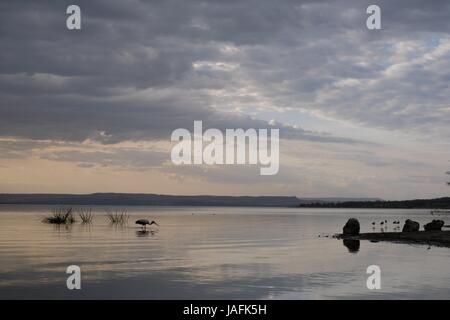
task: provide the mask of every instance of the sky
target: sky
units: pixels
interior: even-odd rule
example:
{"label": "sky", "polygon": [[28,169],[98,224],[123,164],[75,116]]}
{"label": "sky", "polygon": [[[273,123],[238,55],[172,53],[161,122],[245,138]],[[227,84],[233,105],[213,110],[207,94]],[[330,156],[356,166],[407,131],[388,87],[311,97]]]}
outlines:
{"label": "sky", "polygon": [[[157,0],[151,1],[123,0],[29,1],[1,0],[0,5],[0,193],[63,193],[128,192],[174,194],[256,195],[292,195],[302,197],[377,197],[385,199],[429,198],[450,195],[445,172],[450,169],[450,2],[446,0],[425,1],[411,0],[377,1],[343,0],[336,1],[270,0]],[[274,176],[261,176],[256,165],[174,165],[170,158],[172,131],[180,127],[192,131],[194,120],[201,120],[205,129],[210,128],[280,128],[280,171]],[[68,30],[66,9],[71,3],[81,7],[81,30]],[[368,30],[366,9],[371,3],[381,7],[381,30]]]}

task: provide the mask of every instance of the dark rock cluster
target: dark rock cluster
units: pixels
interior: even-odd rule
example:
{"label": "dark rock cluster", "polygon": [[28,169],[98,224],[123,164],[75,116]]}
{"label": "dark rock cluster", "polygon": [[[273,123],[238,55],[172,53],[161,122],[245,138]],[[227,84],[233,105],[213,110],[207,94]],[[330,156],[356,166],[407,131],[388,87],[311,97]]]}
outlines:
{"label": "dark rock cluster", "polygon": [[424,230],[427,231],[441,231],[441,230],[444,225],[444,221],[440,220],[433,220],[433,221],[429,223],[424,225]]}
{"label": "dark rock cluster", "polygon": [[420,225],[418,222],[408,219],[407,219],[403,227],[402,232],[414,232],[419,231]]}
{"label": "dark rock cluster", "polygon": [[343,234],[346,235],[359,235],[360,229],[360,225],[358,220],[354,218],[350,218],[347,222],[343,228]]}

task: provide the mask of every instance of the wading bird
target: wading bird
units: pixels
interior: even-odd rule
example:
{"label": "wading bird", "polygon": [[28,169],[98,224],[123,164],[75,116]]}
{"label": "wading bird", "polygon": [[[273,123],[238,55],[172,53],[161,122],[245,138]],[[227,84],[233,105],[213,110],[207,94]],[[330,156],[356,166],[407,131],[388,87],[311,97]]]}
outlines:
{"label": "wading bird", "polygon": [[135,222],[135,223],[141,225],[145,230],[146,226],[146,225],[150,225],[154,224],[158,226],[159,226],[155,221],[151,221],[151,223],[149,220],[145,219],[140,219]]}

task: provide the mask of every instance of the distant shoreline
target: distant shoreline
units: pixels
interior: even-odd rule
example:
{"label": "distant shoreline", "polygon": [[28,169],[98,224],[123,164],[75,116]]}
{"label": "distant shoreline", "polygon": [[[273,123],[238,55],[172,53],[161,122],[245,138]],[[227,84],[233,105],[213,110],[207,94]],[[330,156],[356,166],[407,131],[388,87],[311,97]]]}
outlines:
{"label": "distant shoreline", "polygon": [[294,196],[230,196],[196,195],[191,196],[181,195],[170,195],[131,193],[104,193],[82,194],[5,194],[0,194],[0,204],[5,205],[86,205],[149,206],[206,206],[229,207],[274,207],[297,208],[342,208],[407,209],[450,209],[450,197],[446,197],[433,199],[423,199],[396,201],[389,201],[373,198],[301,198]]}
{"label": "distant shoreline", "polygon": [[0,194],[0,204],[7,205],[50,205],[73,206],[81,205],[128,206],[209,206],[232,207],[297,207],[299,203],[299,199],[295,197],[283,196],[238,197],[228,196],[186,196],[146,194],[112,193],[95,193],[82,195],[70,194]]}
{"label": "distant shoreline", "polygon": [[363,208],[386,209],[450,209],[450,197],[441,197],[443,198],[429,199],[401,200],[402,201],[363,201],[341,202],[316,203],[304,204],[300,204],[299,207],[308,208]]}
{"label": "distant shoreline", "polygon": [[177,195],[143,194],[129,193],[95,193],[91,194],[0,194],[0,204],[17,205],[21,204],[38,205],[107,205],[134,206],[208,206],[231,207],[285,207],[296,208],[301,204],[323,202],[321,203],[334,202],[342,202],[368,200],[377,200],[368,198],[299,198],[295,196],[229,196],[197,195],[191,196]]}

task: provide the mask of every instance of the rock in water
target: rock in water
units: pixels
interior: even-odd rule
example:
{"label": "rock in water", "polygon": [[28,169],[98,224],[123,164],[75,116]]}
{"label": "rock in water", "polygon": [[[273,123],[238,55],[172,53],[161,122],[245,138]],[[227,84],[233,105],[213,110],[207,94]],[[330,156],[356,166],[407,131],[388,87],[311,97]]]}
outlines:
{"label": "rock in water", "polygon": [[358,220],[354,218],[350,218],[347,222],[343,228],[343,234],[346,235],[359,235],[360,229],[360,225]]}
{"label": "rock in water", "polygon": [[418,222],[408,219],[407,219],[403,227],[402,232],[414,232],[419,231],[420,225]]}
{"label": "rock in water", "polygon": [[440,220],[433,220],[433,221],[429,223],[424,225],[425,232],[426,231],[441,231],[441,230],[444,225],[444,221]]}

